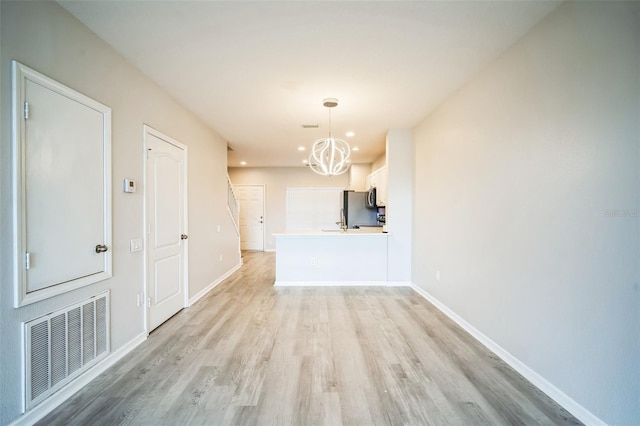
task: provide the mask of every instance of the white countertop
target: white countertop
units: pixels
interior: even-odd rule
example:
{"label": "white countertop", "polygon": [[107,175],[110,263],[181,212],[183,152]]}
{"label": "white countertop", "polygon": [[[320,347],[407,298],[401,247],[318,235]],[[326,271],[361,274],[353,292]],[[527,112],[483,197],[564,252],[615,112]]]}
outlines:
{"label": "white countertop", "polygon": [[346,231],[338,230],[293,230],[272,234],[276,236],[355,236],[360,235],[388,236],[388,233],[383,233],[381,227],[379,228],[346,229]]}

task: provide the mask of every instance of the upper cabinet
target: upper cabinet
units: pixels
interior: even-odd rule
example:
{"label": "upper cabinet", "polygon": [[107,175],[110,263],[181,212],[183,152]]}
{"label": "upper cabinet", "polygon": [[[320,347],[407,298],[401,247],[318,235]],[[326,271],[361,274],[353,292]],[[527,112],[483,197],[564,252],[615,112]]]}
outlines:
{"label": "upper cabinet", "polygon": [[376,188],[376,205],[381,207],[386,205],[387,198],[388,192],[388,170],[387,166],[383,166],[367,176],[366,180],[366,184],[368,188],[372,187]]}

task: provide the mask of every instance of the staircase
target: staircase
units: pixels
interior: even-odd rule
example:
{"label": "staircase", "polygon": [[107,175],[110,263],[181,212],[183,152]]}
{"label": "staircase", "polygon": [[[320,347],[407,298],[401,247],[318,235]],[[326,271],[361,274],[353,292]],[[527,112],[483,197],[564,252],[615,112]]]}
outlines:
{"label": "staircase", "polygon": [[239,202],[235,193],[231,182],[228,173],[227,175],[227,191],[228,195],[227,200],[227,209],[237,234],[240,238],[239,221]]}

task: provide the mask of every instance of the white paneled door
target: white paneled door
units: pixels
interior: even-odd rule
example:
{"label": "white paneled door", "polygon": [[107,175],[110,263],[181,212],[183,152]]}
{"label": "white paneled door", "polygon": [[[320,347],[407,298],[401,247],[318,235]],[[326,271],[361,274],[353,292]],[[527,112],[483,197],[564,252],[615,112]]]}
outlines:
{"label": "white paneled door", "polygon": [[153,330],[184,307],[186,303],[187,264],[186,259],[187,242],[186,217],[186,176],[187,156],[186,147],[149,127],[145,127],[145,140],[147,152],[146,175],[147,271],[147,281],[146,296],[149,326],[148,331]]}
{"label": "white paneled door", "polygon": [[14,61],[15,143],[16,221],[18,272],[19,279],[15,306],[35,302],[75,288],[109,278],[111,271],[110,109]]}
{"label": "white paneled door", "polygon": [[240,206],[239,222],[241,243],[241,250],[247,250],[264,251],[264,185],[234,185]]}

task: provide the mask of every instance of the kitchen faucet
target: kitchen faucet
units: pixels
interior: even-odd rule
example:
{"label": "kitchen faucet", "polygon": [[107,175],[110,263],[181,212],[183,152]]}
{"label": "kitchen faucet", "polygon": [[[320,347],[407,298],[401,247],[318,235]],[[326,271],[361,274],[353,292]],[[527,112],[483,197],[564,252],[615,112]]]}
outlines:
{"label": "kitchen faucet", "polygon": [[337,221],[336,224],[339,225],[342,231],[346,231],[347,229],[346,219],[344,214],[344,210],[342,207],[340,210],[340,221]]}

